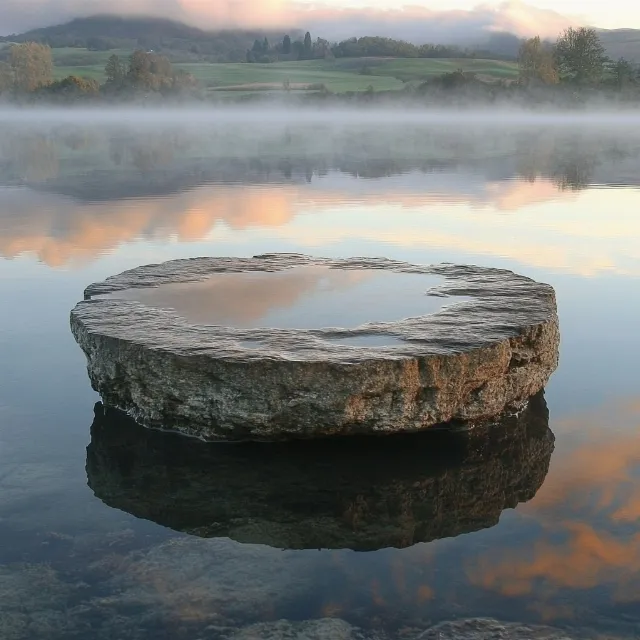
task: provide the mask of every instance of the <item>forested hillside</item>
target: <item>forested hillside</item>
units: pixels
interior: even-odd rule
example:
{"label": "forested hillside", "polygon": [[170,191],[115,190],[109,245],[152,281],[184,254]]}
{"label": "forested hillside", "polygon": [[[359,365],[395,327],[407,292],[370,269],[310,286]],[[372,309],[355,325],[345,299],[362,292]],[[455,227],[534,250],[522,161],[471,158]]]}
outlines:
{"label": "forested hillside", "polygon": [[[256,39],[282,40],[285,33],[253,30],[236,30],[204,31],[172,20],[142,17],[138,18],[110,16],[95,16],[87,18],[80,18],[65,24],[33,30],[23,34],[10,36],[0,39],[13,42],[36,42],[47,44],[53,48],[77,48],[98,51],[105,51],[117,49],[132,50],[140,49],[161,51],[167,54],[175,53],[179,58],[212,61],[245,61],[247,50],[252,47]],[[298,37],[300,33],[292,32],[292,37]]]}

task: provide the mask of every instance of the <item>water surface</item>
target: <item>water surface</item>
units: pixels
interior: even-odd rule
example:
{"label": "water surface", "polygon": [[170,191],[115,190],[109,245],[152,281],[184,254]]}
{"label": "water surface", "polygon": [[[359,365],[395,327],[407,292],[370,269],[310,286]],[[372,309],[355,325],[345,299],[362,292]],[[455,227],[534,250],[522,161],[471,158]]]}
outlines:
{"label": "water surface", "polygon": [[[73,119],[0,123],[0,595],[0,637],[8,640],[134,638],[138,640],[216,638],[216,630],[283,618],[299,620],[332,616],[397,637],[408,627],[424,628],[438,621],[481,615],[579,629],[582,638],[598,632],[637,639],[640,626],[640,403],[639,399],[640,251],[640,135],[628,119],[583,122],[523,121],[506,127],[489,120],[452,124],[390,118],[384,127],[358,119],[306,127],[282,117],[279,122],[170,124],[165,120]],[[355,445],[314,458],[273,453],[203,449],[167,434],[128,429],[102,413],[86,374],[84,357],[69,332],[69,312],[88,284],[142,264],[202,255],[249,256],[282,251],[331,257],[382,256],[414,263],[457,262],[510,269],[555,286],[562,332],[560,366],[546,390],[541,428],[469,443],[424,439],[359,453]],[[325,310],[320,291],[313,315],[299,311],[291,323],[310,322],[359,322],[362,303],[348,304],[354,286],[334,284],[345,303]],[[391,316],[403,313],[402,294],[390,284],[370,292],[387,296],[386,304],[370,303]],[[290,309],[268,303],[250,322],[279,322]],[[390,525],[372,533],[371,521]]]}
{"label": "water surface", "polygon": [[277,328],[290,329],[354,328],[370,322],[390,322],[435,312],[452,300],[427,295],[428,289],[443,282],[444,278],[416,273],[405,273],[371,269],[336,269],[320,266],[304,266],[269,272],[251,271],[236,273],[218,273],[197,282],[163,284],[153,288],[131,288],[95,297],[133,300],[153,308],[170,309],[193,324],[231,326],[241,328]]}

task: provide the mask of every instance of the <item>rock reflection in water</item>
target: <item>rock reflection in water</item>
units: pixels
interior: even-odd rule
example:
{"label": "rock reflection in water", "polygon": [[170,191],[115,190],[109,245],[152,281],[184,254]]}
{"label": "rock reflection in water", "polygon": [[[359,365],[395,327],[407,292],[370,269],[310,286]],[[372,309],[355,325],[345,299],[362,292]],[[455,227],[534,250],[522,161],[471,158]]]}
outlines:
{"label": "rock reflection in water", "polygon": [[403,548],[414,544],[476,531],[496,525],[503,510],[533,498],[546,477],[555,439],[548,426],[548,410],[542,394],[537,395],[519,416],[505,417],[500,423],[467,431],[440,430],[409,436],[285,443],[212,444],[140,427],[123,414],[97,403],[87,455],[88,482],[97,497],[110,506],[179,531],[203,537],[228,537],[237,541],[290,549],[343,548],[365,551],[390,547]]}

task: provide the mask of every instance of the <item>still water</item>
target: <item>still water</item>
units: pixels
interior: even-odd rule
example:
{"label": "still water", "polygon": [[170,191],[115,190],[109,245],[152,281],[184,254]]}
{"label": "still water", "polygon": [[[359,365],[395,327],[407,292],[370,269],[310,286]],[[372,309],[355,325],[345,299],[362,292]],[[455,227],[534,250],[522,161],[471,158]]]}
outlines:
{"label": "still water", "polygon": [[415,274],[368,269],[342,270],[319,266],[306,266],[271,272],[219,273],[198,282],[165,284],[152,288],[132,288],[97,297],[102,298],[114,298],[137,301],[149,307],[171,310],[192,324],[233,326],[243,328],[291,328],[295,329],[354,328],[369,322],[391,322],[432,313],[453,302],[442,297],[428,295],[430,289],[444,282],[444,278],[422,274]]}
{"label": "still water", "polygon": [[[580,638],[602,633],[618,638],[640,638],[640,334],[640,132],[628,122],[548,123],[408,122],[394,114],[383,124],[270,122],[178,125],[142,117],[118,126],[112,113],[108,124],[96,117],[0,122],[0,639],[228,639],[245,626],[268,621],[340,618],[365,630],[399,638],[439,622],[480,616],[572,629]],[[393,441],[212,448],[176,436],[143,430],[105,409],[91,390],[82,354],[69,331],[69,312],[88,284],[137,265],[191,256],[248,256],[283,251],[332,257],[383,256],[415,263],[456,262],[508,268],[556,287],[562,335],[560,366],[546,390],[523,415],[486,433],[431,434]],[[381,304],[365,281],[322,284],[306,276],[283,286],[272,295],[291,295],[297,285],[317,291],[317,314],[324,313],[322,285],[345,297],[343,312],[359,322],[362,305]],[[251,324],[285,322],[284,316],[230,305],[208,311]],[[390,283],[381,314],[403,315],[403,289]],[[287,311],[291,324],[317,321],[293,307]],[[363,294],[350,303],[351,285]]]}

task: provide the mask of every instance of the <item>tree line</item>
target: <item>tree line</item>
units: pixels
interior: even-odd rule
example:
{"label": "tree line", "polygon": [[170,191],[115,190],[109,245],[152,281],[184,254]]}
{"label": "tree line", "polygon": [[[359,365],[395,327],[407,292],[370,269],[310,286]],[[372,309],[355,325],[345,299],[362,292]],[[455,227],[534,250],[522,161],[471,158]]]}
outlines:
{"label": "tree line", "polygon": [[66,97],[94,97],[100,94],[117,94],[141,92],[157,92],[165,94],[180,93],[193,90],[197,85],[195,78],[185,70],[174,70],[168,59],[153,52],[134,51],[127,60],[113,54],[108,60],[105,68],[106,82],[102,85],[94,79],[72,75],[59,80],[54,80],[54,66],[51,48],[47,45],[31,42],[12,45],[8,62],[0,62],[0,94],[9,94],[17,97],[30,94],[45,98]]}
{"label": "tree line", "polygon": [[518,62],[520,83],[526,85],[545,85],[568,84],[584,87],[603,85],[613,86],[620,89],[640,83],[640,68],[623,58],[614,61],[606,56],[604,47],[595,29],[583,27],[577,28],[571,27],[564,31],[555,43],[543,42],[539,36],[527,40],[521,45]]}
{"label": "tree line", "polygon": [[285,35],[282,40],[270,45],[268,38],[255,40],[252,48],[247,51],[246,61],[250,63],[258,62],[263,63],[291,60],[305,60],[335,58],[384,57],[409,58],[457,58],[476,57],[478,52],[464,49],[454,46],[426,44],[417,45],[401,40],[376,36],[355,37],[333,44],[319,37],[314,42],[309,31],[303,37],[292,41],[291,35]]}
{"label": "tree line", "polygon": [[[100,96],[121,96],[154,93],[165,95],[192,93],[198,85],[195,78],[185,70],[174,70],[169,59],[152,51],[137,50],[124,59],[114,54],[108,59],[105,69],[106,81],[101,85],[97,80],[72,75],[55,81],[52,51],[48,45],[31,42],[11,45],[6,61],[0,61],[0,94],[18,97],[28,95],[45,98],[79,98]],[[519,92],[542,86],[561,85],[567,87],[595,87],[619,91],[628,96],[635,96],[640,88],[640,68],[624,59],[614,61],[608,58],[596,30],[582,27],[566,29],[555,43],[545,42],[538,36],[522,42],[519,54]],[[302,39],[293,41],[289,35],[272,47],[267,38],[256,39],[251,50],[247,52],[247,62],[262,61],[275,49],[280,55],[303,60],[336,55],[328,42],[319,38],[314,43],[308,31]],[[475,79],[473,75],[459,71],[428,80],[416,89],[418,95],[439,92],[486,90],[489,86],[492,92],[505,93],[504,89]],[[357,51],[371,56],[379,45],[388,54],[400,55],[404,50],[395,48],[398,41],[384,38],[361,38],[343,42],[359,43]],[[423,44],[421,57],[438,57],[439,53],[430,53]],[[505,80],[505,87],[511,84]]]}
{"label": "tree line", "polygon": [[197,82],[193,75],[181,69],[174,70],[168,58],[155,53],[138,50],[133,52],[128,59],[123,59],[114,54],[108,59],[105,69],[106,82],[103,86],[103,91],[107,93],[119,93],[131,91],[136,91],[168,93],[182,93],[196,88]]}

